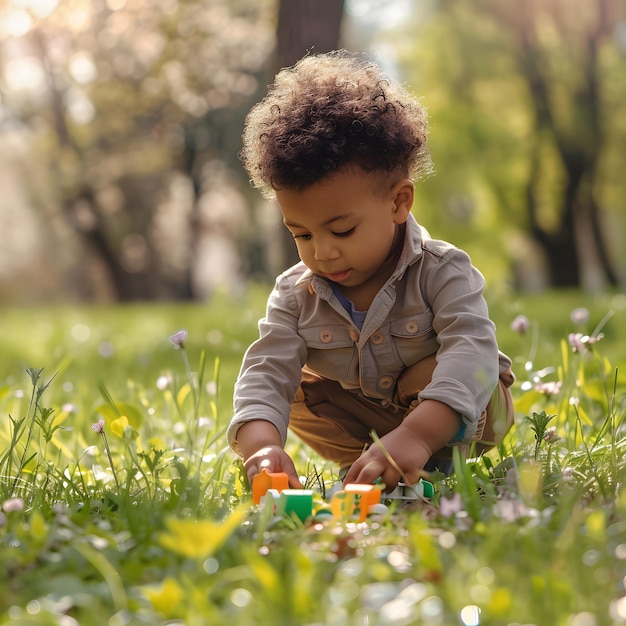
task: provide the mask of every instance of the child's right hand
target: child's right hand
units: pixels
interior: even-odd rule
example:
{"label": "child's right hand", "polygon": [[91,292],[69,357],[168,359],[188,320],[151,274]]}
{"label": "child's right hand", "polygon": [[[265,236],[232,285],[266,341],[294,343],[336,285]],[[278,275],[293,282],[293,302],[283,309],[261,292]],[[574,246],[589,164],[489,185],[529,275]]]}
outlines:
{"label": "child's right hand", "polygon": [[282,472],[288,474],[289,485],[293,488],[298,489],[302,488],[293,461],[280,445],[269,445],[260,449],[244,460],[244,465],[250,484],[252,484],[254,477],[262,471],[260,470],[265,470],[271,473]]}
{"label": "child's right hand", "polygon": [[244,460],[244,466],[251,486],[255,476],[264,469],[270,473],[285,472],[288,476],[289,483],[294,489],[302,487],[292,460],[283,448],[280,434],[274,425],[267,421],[261,420],[252,420],[242,425],[237,432],[237,437],[239,448]]}

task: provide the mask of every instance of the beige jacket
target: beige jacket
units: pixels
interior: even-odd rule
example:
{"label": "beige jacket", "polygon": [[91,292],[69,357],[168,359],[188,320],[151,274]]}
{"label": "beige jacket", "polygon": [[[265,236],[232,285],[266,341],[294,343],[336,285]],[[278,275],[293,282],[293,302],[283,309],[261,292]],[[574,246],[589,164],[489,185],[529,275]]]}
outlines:
{"label": "beige jacket", "polygon": [[498,381],[499,374],[511,367],[511,360],[498,350],[494,325],[488,316],[488,309],[482,294],[485,281],[466,253],[446,242],[432,239],[410,214],[402,252],[395,271],[372,302],[361,331],[353,323],[349,314],[335,296],[329,283],[299,263],[280,275],[268,300],[266,315],[259,323],[260,337],[246,351],[234,392],[234,416],[228,429],[228,442],[237,453],[236,433],[239,427],[247,421],[261,419],[271,421],[286,440],[291,405],[301,380],[301,369],[304,365],[324,377],[338,381],[344,388],[356,390],[371,398],[380,399],[382,405],[397,402],[396,382],[401,372],[426,356],[436,353],[437,363],[431,382],[420,394],[420,398],[440,400],[461,414],[465,426],[464,441],[470,441],[476,430],[476,424]]}

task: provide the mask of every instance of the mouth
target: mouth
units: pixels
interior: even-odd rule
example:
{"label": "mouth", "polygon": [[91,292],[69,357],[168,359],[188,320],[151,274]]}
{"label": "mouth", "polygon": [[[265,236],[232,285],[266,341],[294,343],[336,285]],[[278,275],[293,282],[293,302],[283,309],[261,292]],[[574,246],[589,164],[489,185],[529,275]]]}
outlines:
{"label": "mouth", "polygon": [[324,276],[328,279],[334,282],[338,283],[344,281],[349,277],[353,270],[349,269],[341,272],[333,273],[325,273]]}

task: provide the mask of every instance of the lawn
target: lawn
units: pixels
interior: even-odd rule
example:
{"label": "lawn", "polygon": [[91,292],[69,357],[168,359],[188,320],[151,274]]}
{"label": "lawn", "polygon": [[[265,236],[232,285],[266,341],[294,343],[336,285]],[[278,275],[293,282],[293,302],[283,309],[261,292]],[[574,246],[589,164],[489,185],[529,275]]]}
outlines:
{"label": "lawn", "polygon": [[[556,293],[528,296],[487,293],[502,349],[515,360],[517,424],[501,446],[479,459],[457,457],[454,477],[432,476],[436,491],[432,500],[402,507],[395,504],[361,523],[348,519],[321,519],[305,522],[273,515],[267,507],[254,506],[239,462],[226,446],[224,432],[230,417],[233,384],[244,349],[256,337],[256,320],[262,315],[267,287],[254,287],[239,301],[218,294],[209,303],[3,309],[0,346],[0,625],[158,625],[403,626],[407,625],[600,626],[626,623],[626,499],[622,487],[626,473],[626,296],[615,294]],[[335,479],[334,470],[293,439],[287,443],[305,482],[320,494]],[[182,328],[189,334],[180,350],[168,339]]]}

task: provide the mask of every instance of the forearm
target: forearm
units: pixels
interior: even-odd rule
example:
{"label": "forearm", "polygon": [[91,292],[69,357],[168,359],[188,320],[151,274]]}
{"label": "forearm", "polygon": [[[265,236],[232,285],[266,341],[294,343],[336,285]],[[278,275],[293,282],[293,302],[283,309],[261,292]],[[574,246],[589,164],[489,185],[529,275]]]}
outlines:
{"label": "forearm", "polygon": [[424,400],[406,416],[402,423],[403,427],[407,428],[425,450],[428,458],[438,450],[450,443],[458,432],[462,424],[462,420],[457,412],[446,404],[435,400]]}
{"label": "forearm", "polygon": [[256,452],[261,449],[268,446],[278,446],[282,447],[282,439],[278,430],[270,421],[262,420],[254,420],[244,423],[237,431],[236,437],[239,450],[244,459],[248,458]]}

